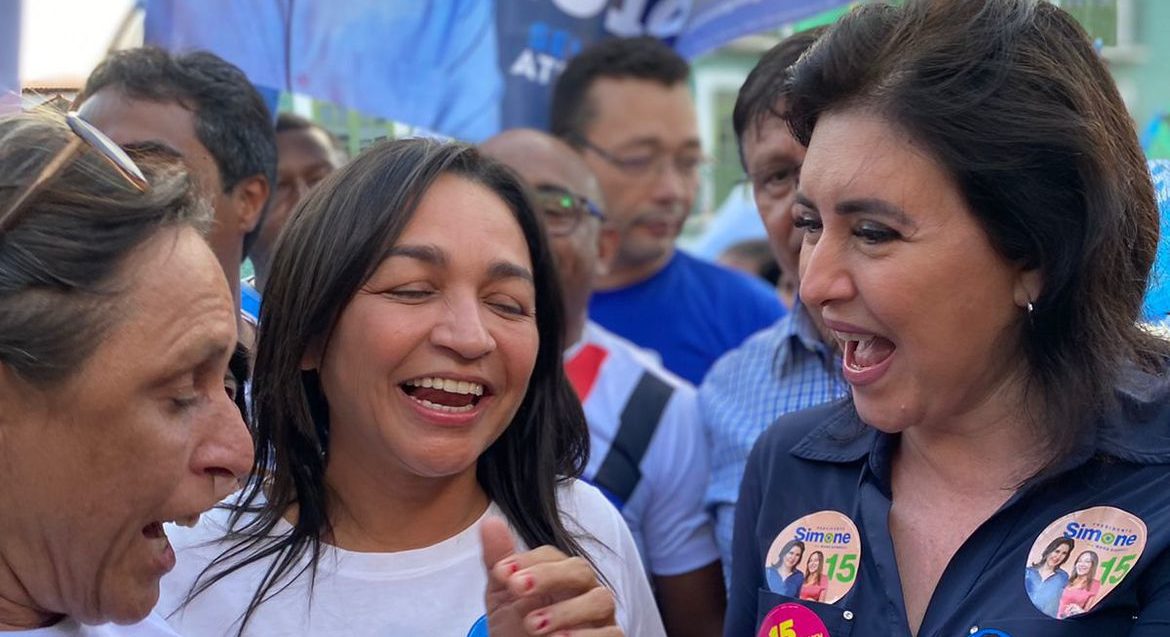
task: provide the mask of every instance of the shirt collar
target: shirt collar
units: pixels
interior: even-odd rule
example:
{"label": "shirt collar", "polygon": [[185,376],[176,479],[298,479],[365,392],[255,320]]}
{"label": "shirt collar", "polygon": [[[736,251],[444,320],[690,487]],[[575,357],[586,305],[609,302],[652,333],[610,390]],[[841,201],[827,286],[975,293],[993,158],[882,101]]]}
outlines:
{"label": "shirt collar", "polygon": [[872,451],[879,432],[863,423],[857,414],[851,398],[847,397],[838,400],[817,411],[822,418],[822,424],[817,426],[790,450],[792,454],[803,459],[841,463],[855,462],[865,457]]}

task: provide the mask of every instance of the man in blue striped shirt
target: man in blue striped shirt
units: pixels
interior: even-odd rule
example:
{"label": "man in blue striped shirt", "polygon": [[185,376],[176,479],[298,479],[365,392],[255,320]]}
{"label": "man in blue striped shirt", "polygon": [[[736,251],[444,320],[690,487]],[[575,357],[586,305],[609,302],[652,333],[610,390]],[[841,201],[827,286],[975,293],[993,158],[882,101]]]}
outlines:
{"label": "man in blue striped shirt", "polygon": [[[705,499],[716,520],[716,539],[723,561],[725,576],[729,573],[735,506],[748,455],[758,436],[781,415],[820,404],[847,394],[847,386],[841,375],[839,354],[797,297],[789,314],[718,359],[699,388],[699,411],[711,449],[711,479]],[[789,274],[797,271],[802,234],[793,228],[792,208],[805,149],[792,137],[782,116],[784,105],[783,79],[787,68],[816,40],[819,30],[792,35],[765,54],[740,88],[732,119],[740,146],[741,158],[752,185],[753,194],[781,269]]]}

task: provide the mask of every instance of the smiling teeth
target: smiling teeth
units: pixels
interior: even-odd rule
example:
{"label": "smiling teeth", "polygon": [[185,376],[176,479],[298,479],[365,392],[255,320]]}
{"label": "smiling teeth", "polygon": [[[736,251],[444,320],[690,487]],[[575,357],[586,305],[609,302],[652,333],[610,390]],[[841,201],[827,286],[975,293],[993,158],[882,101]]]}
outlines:
{"label": "smiling teeth", "polygon": [[459,407],[438,404],[424,399],[416,399],[412,398],[429,409],[449,413],[465,413],[474,409],[476,405],[470,404]]}
{"label": "smiling teeth", "polygon": [[404,385],[426,388],[432,388],[441,390],[450,393],[468,395],[482,396],[484,392],[484,388],[481,384],[473,382],[452,380],[438,377],[426,377],[407,381]]}

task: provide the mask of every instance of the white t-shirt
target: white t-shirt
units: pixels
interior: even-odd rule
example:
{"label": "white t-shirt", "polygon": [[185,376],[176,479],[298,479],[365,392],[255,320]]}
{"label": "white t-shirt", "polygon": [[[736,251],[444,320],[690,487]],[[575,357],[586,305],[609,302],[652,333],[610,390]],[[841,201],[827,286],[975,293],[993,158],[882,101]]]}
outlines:
{"label": "white t-shirt", "polygon": [[[323,545],[315,582],[307,571],[289,586],[259,606],[249,622],[245,634],[259,636],[304,635],[350,637],[403,635],[464,637],[485,613],[484,596],[487,583],[477,522],[463,532],[428,548],[392,553],[358,553]],[[251,565],[226,577],[172,614],[183,603],[196,577],[228,544],[220,542],[226,528],[227,512],[219,509],[205,514],[196,529],[170,526],[166,529],[178,556],[178,567],[164,579],[158,610],[183,637],[223,636],[236,635],[240,620],[271,560]],[[613,588],[617,604],[617,620],[627,635],[655,637],[666,634],[631,536],[621,516],[595,488],[575,480],[559,489],[558,496],[570,533],[587,533],[596,539],[582,545]],[[484,515],[502,515],[494,503]],[[282,522],[274,531],[282,534],[292,528]]]}
{"label": "white t-shirt", "polygon": [[141,622],[130,625],[121,625],[110,623],[98,625],[86,625],[71,619],[66,619],[50,627],[0,634],[24,637],[178,637],[171,627],[157,614],[152,614]]}
{"label": "white t-shirt", "polygon": [[651,353],[589,321],[580,341],[565,353],[566,371],[582,402],[591,437],[591,450],[584,477],[604,491],[620,509],[629,526],[650,574],[662,576],[680,575],[700,568],[719,560],[711,516],[703,503],[709,477],[709,460],[705,436],[698,413],[697,394],[692,385],[665,369]]}

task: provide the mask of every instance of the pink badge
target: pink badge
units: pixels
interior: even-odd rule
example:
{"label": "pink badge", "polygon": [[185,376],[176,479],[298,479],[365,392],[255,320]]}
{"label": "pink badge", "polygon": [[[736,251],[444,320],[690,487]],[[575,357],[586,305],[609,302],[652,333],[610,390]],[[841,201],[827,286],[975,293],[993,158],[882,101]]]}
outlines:
{"label": "pink badge", "polygon": [[794,603],[784,603],[775,607],[766,615],[757,637],[830,637],[828,630],[824,624],[814,612],[804,606]]}

